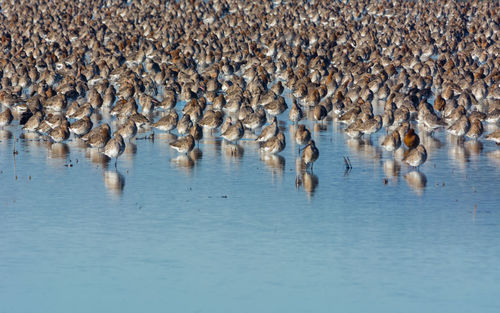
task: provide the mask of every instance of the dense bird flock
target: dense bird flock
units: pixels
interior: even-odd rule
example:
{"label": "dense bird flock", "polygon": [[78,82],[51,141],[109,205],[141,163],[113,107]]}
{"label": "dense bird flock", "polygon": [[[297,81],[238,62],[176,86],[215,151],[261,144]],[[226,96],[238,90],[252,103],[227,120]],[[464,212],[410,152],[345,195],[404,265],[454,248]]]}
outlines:
{"label": "dense bird flock", "polygon": [[[254,133],[263,153],[280,153],[285,147],[285,136],[278,126],[280,120],[288,119],[299,127],[291,139],[303,148],[302,160],[310,168],[320,153],[301,119],[330,120],[347,124],[343,131],[351,137],[369,136],[385,127],[387,134],[381,145],[391,152],[408,147],[403,160],[411,166],[419,166],[427,159],[427,153],[414,129],[418,128],[430,133],[440,128],[463,140],[478,140],[482,138],[500,143],[500,130],[483,136],[484,123],[497,124],[500,118],[500,1],[493,1],[242,1],[81,1],[2,1],[0,15],[1,48],[0,53],[1,102],[0,127],[7,127],[15,117],[24,130],[51,141],[81,140],[112,158],[118,158],[127,143],[139,132],[150,129],[179,135],[170,147],[187,154],[207,131],[233,143]],[[284,92],[291,98],[287,105]]]}

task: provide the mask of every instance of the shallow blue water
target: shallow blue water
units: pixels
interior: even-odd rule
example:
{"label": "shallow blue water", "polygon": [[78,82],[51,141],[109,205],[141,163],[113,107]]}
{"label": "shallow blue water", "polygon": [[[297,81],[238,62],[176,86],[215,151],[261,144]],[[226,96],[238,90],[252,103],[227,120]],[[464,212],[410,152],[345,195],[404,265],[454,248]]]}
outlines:
{"label": "shallow blue water", "polygon": [[[297,148],[291,140],[289,125],[283,124],[288,146],[279,157],[265,159],[250,140],[241,141],[239,147],[230,146],[217,138],[205,138],[192,158],[180,157],[168,147],[169,136],[157,134],[154,142],[147,140],[134,140],[118,163],[118,168],[73,141],[63,146],[22,139],[16,124],[1,132],[0,148],[0,312],[333,312],[500,312],[500,260],[500,160],[497,146],[488,142],[455,144],[441,131],[434,134],[434,138],[422,138],[430,157],[417,173],[393,159],[392,154],[382,150],[378,141],[383,131],[363,141],[347,140],[338,123],[330,121],[323,125],[306,122],[321,153],[312,175],[296,171]],[[349,156],[354,168],[345,174],[343,156]],[[12,152],[15,135],[18,153],[14,161]]]}

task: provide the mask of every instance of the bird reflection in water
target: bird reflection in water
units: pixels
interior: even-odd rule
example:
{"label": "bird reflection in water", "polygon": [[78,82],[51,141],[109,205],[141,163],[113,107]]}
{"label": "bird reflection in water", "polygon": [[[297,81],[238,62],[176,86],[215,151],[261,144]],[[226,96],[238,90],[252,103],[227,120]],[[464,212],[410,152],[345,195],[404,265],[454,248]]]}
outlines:
{"label": "bird reflection in water", "polygon": [[76,137],[75,137],[70,141],[68,142],[68,146],[69,145],[72,147],[83,149],[87,148],[88,147],[87,143],[80,138]]}
{"label": "bird reflection in water", "polygon": [[128,142],[126,143],[122,158],[123,158],[123,156],[128,156],[133,157],[137,152],[137,145],[131,142]]}
{"label": "bird reflection in water", "polygon": [[470,140],[472,141],[466,141],[464,145],[465,150],[466,154],[467,155],[476,159],[479,157],[483,149],[483,145],[482,142],[474,140]]}
{"label": "bird reflection in water", "polygon": [[384,173],[387,177],[391,179],[391,181],[395,184],[397,184],[399,180],[399,176],[401,171],[401,164],[397,161],[391,159],[387,159],[383,164],[383,167]]}
{"label": "bird reflection in water", "polygon": [[306,170],[306,166],[301,157],[297,157],[295,163],[296,172],[295,185],[298,190],[301,186],[307,195],[309,200],[314,196],[315,190],[319,183],[319,179],[315,174],[310,172]]}
{"label": "bird reflection in water", "polygon": [[271,173],[273,182],[274,182],[275,177],[279,178],[281,182],[282,180],[285,167],[285,162],[286,164],[285,158],[280,155],[261,153],[260,158],[264,163]]}
{"label": "bird reflection in water", "polygon": [[298,128],[298,124],[292,124],[288,126],[289,138],[291,138],[291,140],[289,140],[289,144],[287,141],[287,145],[291,145],[290,146],[293,152],[297,150],[296,146],[295,135],[296,131]]}
{"label": "bird reflection in water", "polygon": [[166,147],[169,151],[170,149],[170,145],[169,147],[170,142],[177,140],[177,136],[175,134],[162,132],[155,132],[154,135],[155,140],[155,144],[158,144],[159,146]]}
{"label": "bird reflection in water", "polygon": [[109,158],[96,148],[87,148],[85,151],[85,157],[91,161],[94,164],[101,166],[105,169],[107,168],[110,160],[110,158]]}
{"label": "bird reflection in water", "polygon": [[493,151],[486,153],[487,158],[493,163],[497,166],[500,166],[500,150],[497,150]]}
{"label": "bird reflection in water", "polygon": [[189,154],[189,155],[195,162],[203,158],[203,151],[198,148],[194,148]]}
{"label": "bird reflection in water", "polygon": [[417,171],[412,171],[404,175],[404,177],[407,183],[410,187],[412,189],[416,192],[416,194],[420,196],[424,194],[423,193],[427,183],[427,179],[425,175],[421,172]]}
{"label": "bird reflection in water", "polygon": [[463,142],[459,142],[455,144],[450,144],[448,150],[448,154],[453,162],[457,165],[459,169],[465,170],[467,166],[468,158],[465,147]]}
{"label": "bird reflection in water", "polygon": [[302,183],[304,190],[307,194],[309,199],[311,199],[315,192],[316,187],[319,183],[318,177],[314,174],[307,171],[303,173],[302,178]]}
{"label": "bird reflection in water", "polygon": [[137,145],[134,143],[130,142],[126,142],[124,151],[122,155],[120,156],[120,160],[122,160],[127,166],[131,166],[137,152]]}
{"label": "bird reflection in water", "polygon": [[104,180],[104,184],[109,194],[113,196],[117,197],[121,196],[125,185],[125,177],[119,171],[115,170],[104,170],[103,173]]}
{"label": "bird reflection in water", "polygon": [[228,143],[230,142],[224,141],[223,141],[221,145],[223,152],[223,156],[226,161],[238,161],[239,164],[244,154],[244,150],[242,146],[238,144]]}
{"label": "bird reflection in water", "polygon": [[[28,142],[30,141],[41,142],[41,136],[39,133],[33,132],[24,132],[18,137],[23,140]],[[1,139],[1,135],[0,137]]]}
{"label": "bird reflection in water", "polygon": [[0,143],[3,145],[9,145],[9,139],[11,139],[13,135],[11,131],[4,129],[0,129]]}
{"label": "bird reflection in water", "polygon": [[252,141],[256,140],[258,136],[254,131],[247,129],[245,129],[244,132],[244,134],[242,138],[247,140],[248,141]]}
{"label": "bird reflection in water", "polygon": [[328,124],[326,124],[322,122],[318,122],[313,125],[313,133],[316,139],[317,137],[316,135],[321,132],[324,132],[328,130]]}
{"label": "bird reflection in water", "polygon": [[372,162],[375,165],[380,165],[380,161],[382,158],[382,152],[381,148],[377,146],[373,146],[372,142],[370,138],[363,139],[359,138],[351,138],[346,141],[349,151],[350,151],[366,161]]}
{"label": "bird reflection in water", "polygon": [[217,139],[204,137],[202,141],[203,151],[206,157],[207,155],[209,159],[211,157],[216,157],[221,155],[221,149],[222,141]]}
{"label": "bird reflection in water", "polygon": [[22,133],[19,137],[20,141],[20,144],[24,149],[27,152],[32,156],[36,156],[45,155],[46,146],[46,142],[41,139],[42,138],[40,134],[33,132],[24,132],[26,133]]}
{"label": "bird reflection in water", "polygon": [[190,155],[182,154],[176,157],[171,159],[171,165],[172,165],[189,175],[192,174],[192,170],[196,162],[192,159]]}
{"label": "bird reflection in water", "polygon": [[65,143],[54,143],[48,142],[47,145],[47,164],[53,166],[58,167],[66,164],[66,162],[68,155],[70,151],[69,146]]}
{"label": "bird reflection in water", "polygon": [[421,144],[425,146],[427,153],[431,154],[433,151],[438,150],[444,147],[445,144],[440,140],[429,134],[428,132],[424,131],[420,132],[420,140]]}
{"label": "bird reflection in water", "polygon": [[195,148],[192,150],[187,154],[181,154],[171,159],[170,164],[171,162],[171,165],[181,170],[190,175],[192,172],[193,167],[195,166],[198,160],[202,159],[203,155],[203,153],[199,148]]}
{"label": "bird reflection in water", "polygon": [[401,162],[404,158],[407,153],[408,149],[407,151],[404,147],[400,147],[394,151],[393,150],[393,154],[394,160]]}
{"label": "bird reflection in water", "polygon": [[465,138],[464,136],[460,136],[458,137],[454,135],[450,134],[447,134],[446,136],[446,140],[450,146],[463,146],[465,142]]}
{"label": "bird reflection in water", "polygon": [[0,129],[0,140],[6,140],[11,139],[13,135],[11,131],[7,129]]}

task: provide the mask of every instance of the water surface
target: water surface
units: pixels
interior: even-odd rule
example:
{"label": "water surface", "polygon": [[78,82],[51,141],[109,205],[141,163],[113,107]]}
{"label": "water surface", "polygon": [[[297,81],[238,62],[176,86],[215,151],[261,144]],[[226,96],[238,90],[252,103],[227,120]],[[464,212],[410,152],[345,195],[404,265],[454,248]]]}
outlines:
{"label": "water surface", "polygon": [[[204,138],[191,157],[177,155],[168,145],[171,136],[155,133],[155,140],[134,139],[114,169],[114,162],[72,140],[64,145],[23,139],[16,123],[1,131],[0,154],[0,312],[288,312],[499,312],[500,268],[500,211],[500,160],[498,147],[488,142],[458,144],[441,130],[430,137],[421,136],[429,154],[428,161],[416,171],[396,161],[391,153],[382,150],[379,141],[385,130],[362,140],[350,140],[341,131],[342,125],[330,121],[322,123],[304,122],[313,132],[320,154],[311,174],[296,170],[297,148],[290,139],[293,126],[282,123],[288,146],[278,157],[262,156],[252,140],[243,140],[236,146],[225,143],[218,136]],[[343,156],[351,158],[353,170],[345,172]],[[14,141],[18,152],[14,159],[12,152]]]}

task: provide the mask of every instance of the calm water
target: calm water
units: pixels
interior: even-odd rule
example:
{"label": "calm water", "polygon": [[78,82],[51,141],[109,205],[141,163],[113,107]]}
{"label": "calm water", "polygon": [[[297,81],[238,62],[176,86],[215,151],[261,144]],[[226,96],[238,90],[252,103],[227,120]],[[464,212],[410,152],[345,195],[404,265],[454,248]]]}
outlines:
{"label": "calm water", "polygon": [[[191,158],[180,157],[168,146],[169,136],[157,134],[155,140],[134,140],[120,159],[117,172],[112,162],[72,141],[65,145],[22,139],[16,123],[0,132],[0,312],[385,312],[500,312],[500,268],[500,151],[490,142],[457,144],[442,131],[435,132],[434,138],[422,138],[429,154],[428,161],[416,172],[393,160],[392,154],[381,149],[379,142],[384,130],[362,141],[348,140],[337,123],[330,121],[322,125],[306,122],[321,152],[312,175],[296,171],[297,148],[291,140],[289,125],[283,124],[288,146],[281,156],[266,158],[260,155],[255,144],[248,140],[241,141],[239,146],[228,145],[217,138],[205,138]],[[346,173],[342,156],[349,156],[354,168]],[[12,153],[15,137],[18,153],[14,161]]]}

